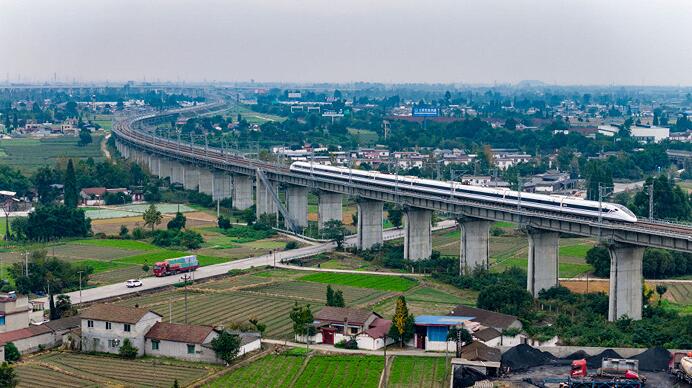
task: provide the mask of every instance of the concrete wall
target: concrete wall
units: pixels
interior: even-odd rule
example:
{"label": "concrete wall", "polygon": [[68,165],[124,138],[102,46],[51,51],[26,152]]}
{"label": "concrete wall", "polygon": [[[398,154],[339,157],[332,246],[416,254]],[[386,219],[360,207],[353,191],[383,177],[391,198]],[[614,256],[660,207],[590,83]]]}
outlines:
{"label": "concrete wall", "polygon": [[358,203],[357,249],[369,249],[376,245],[381,245],[383,242],[383,201],[364,200],[360,199]]}
{"label": "concrete wall", "polygon": [[154,350],[152,347],[152,340],[147,338],[145,341],[145,355],[152,356],[171,357],[182,360],[191,361],[215,363],[222,363],[224,362],[216,357],[216,353],[211,349],[203,346],[199,344],[195,344],[195,353],[189,355],[187,348],[187,343],[171,341],[159,341],[159,350]]}
{"label": "concrete wall", "polygon": [[297,225],[303,228],[308,227],[308,188],[300,186],[289,186],[286,193],[286,199],[289,215]]}
{"label": "concrete wall", "polygon": [[239,351],[238,356],[241,356],[245,354],[253,351],[258,350],[261,348],[261,341],[259,338],[256,340],[251,342],[244,345],[240,347]]}
{"label": "concrete wall", "polygon": [[559,233],[534,229],[528,231],[529,244],[528,255],[528,265],[527,290],[536,298],[541,290],[550,288],[558,285],[558,269]]}
{"label": "concrete wall", "polygon": [[410,207],[405,209],[404,220],[405,225],[404,242],[404,258],[411,260],[429,259],[432,253],[431,226],[432,211],[425,209]]}
{"label": "concrete wall", "polygon": [[31,353],[36,352],[42,347],[47,349],[52,348],[59,345],[58,340],[53,332],[49,332],[40,335],[34,336],[28,338],[12,341],[22,355]]}
{"label": "concrete wall", "polygon": [[253,204],[253,186],[252,177],[244,175],[233,175],[232,180],[232,201],[233,207],[239,210],[244,210],[251,207]]}
{"label": "concrete wall", "polygon": [[171,174],[170,178],[171,183],[175,183],[182,184],[184,183],[185,167],[181,162],[175,161],[171,161]]}
{"label": "concrete wall", "polygon": [[639,246],[620,244],[614,244],[609,246],[609,250],[611,259],[610,276],[609,303],[609,320],[614,321],[623,316],[626,315],[633,319],[638,320],[642,318],[642,268],[644,248]]}
{"label": "concrete wall", "polygon": [[318,225],[319,229],[322,229],[325,223],[330,220],[336,220],[343,221],[342,208],[342,194],[324,191],[319,191],[318,208]]}
{"label": "concrete wall", "polygon": [[88,351],[104,352],[117,354],[119,351],[119,347],[109,347],[109,340],[120,339],[120,346],[125,338],[129,338],[133,346],[138,347],[138,356],[143,355],[145,347],[144,340],[144,336],[155,323],[161,321],[161,317],[153,313],[149,312],[136,324],[131,325],[131,332],[124,331],[124,324],[117,322],[111,322],[111,330],[106,329],[106,321],[93,320],[94,327],[88,328],[88,319],[81,319],[81,325],[83,350]]}
{"label": "concrete wall", "polygon": [[492,221],[470,218],[460,220],[461,230],[460,261],[460,267],[464,273],[470,273],[476,267],[488,268],[489,242],[489,232]]}

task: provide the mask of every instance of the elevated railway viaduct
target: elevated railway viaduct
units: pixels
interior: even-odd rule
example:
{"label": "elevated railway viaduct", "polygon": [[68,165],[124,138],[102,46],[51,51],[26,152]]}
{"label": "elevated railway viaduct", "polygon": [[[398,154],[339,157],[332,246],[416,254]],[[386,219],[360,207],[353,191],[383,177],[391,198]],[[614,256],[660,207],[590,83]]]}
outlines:
{"label": "elevated railway viaduct", "polygon": [[[609,320],[626,315],[634,319],[642,319],[642,260],[645,246],[692,252],[692,226],[642,220],[632,223],[612,222],[562,213],[546,212],[482,201],[464,200],[443,195],[428,195],[384,188],[360,182],[344,182],[320,177],[294,173],[286,166],[250,159],[227,150],[191,144],[155,136],[146,129],[158,123],[169,123],[173,114],[187,116],[212,113],[225,108],[224,104],[209,104],[188,109],[121,119],[112,126],[117,148],[123,157],[131,159],[148,168],[151,173],[193,190],[209,194],[215,199],[232,198],[233,206],[241,210],[256,205],[257,215],[283,213],[287,228],[297,230],[306,227],[308,214],[307,197],[309,191],[318,192],[319,226],[332,219],[342,220],[342,196],[351,196],[357,199],[358,208],[357,245],[359,249],[368,249],[382,242],[383,203],[388,202],[400,204],[405,210],[405,227],[404,250],[406,259],[417,260],[429,258],[432,252],[431,221],[433,211],[449,213],[457,217],[462,230],[460,245],[460,269],[467,272],[478,266],[488,267],[490,225],[497,220],[517,223],[527,231],[529,242],[527,289],[535,296],[542,290],[558,284],[558,249],[560,232],[597,238],[608,246],[611,258],[609,304]],[[285,202],[278,195],[279,187],[286,191]]]}

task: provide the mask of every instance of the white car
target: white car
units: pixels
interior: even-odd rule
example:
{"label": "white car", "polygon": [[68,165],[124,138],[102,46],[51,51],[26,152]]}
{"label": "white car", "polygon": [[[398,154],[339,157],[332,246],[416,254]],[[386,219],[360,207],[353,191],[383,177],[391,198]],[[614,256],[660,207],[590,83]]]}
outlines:
{"label": "white car", "polygon": [[126,285],[129,288],[141,287],[143,285],[141,281],[137,279],[129,279],[131,280],[127,280]]}

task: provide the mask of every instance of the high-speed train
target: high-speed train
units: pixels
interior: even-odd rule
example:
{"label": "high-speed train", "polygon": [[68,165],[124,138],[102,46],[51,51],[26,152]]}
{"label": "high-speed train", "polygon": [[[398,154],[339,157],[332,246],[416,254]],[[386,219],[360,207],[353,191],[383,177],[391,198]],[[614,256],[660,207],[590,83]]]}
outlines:
{"label": "high-speed train", "polygon": [[[454,197],[461,199],[494,202],[499,204],[545,211],[557,212],[580,217],[599,218],[599,202],[566,196],[554,196],[542,194],[519,192],[507,189],[489,188],[464,185],[458,182],[432,180],[409,176],[402,176],[377,172],[329,166],[306,162],[293,162],[290,167],[291,172],[345,182],[357,182],[380,186],[385,188],[443,197],[447,198]],[[631,211],[622,205],[603,202],[601,208],[601,219],[620,222],[636,222],[637,218]]]}

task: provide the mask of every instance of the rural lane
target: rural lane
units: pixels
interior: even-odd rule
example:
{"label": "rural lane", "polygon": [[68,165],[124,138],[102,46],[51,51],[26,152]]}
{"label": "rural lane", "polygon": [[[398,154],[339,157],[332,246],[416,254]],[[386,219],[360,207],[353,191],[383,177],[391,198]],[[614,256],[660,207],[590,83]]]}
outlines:
{"label": "rural lane", "polygon": [[[280,261],[312,256],[336,249],[336,243],[328,242],[285,251],[280,251],[273,254],[268,254],[202,267],[192,273],[193,279],[202,279],[222,275],[233,269],[246,269],[254,267],[278,265]],[[124,283],[113,284],[81,290],[81,296],[79,291],[67,293],[73,303],[77,304],[95,301],[168,286],[182,281],[181,276],[156,277],[141,278],[143,286],[136,288],[127,288]],[[383,232],[383,240],[391,240],[404,237],[404,229],[388,229]],[[439,221],[433,230],[446,229],[455,226],[455,221],[451,220]],[[356,235],[346,238],[346,245],[355,245]],[[47,303],[47,297],[41,297],[33,300]],[[333,272],[341,272],[337,270]]]}

